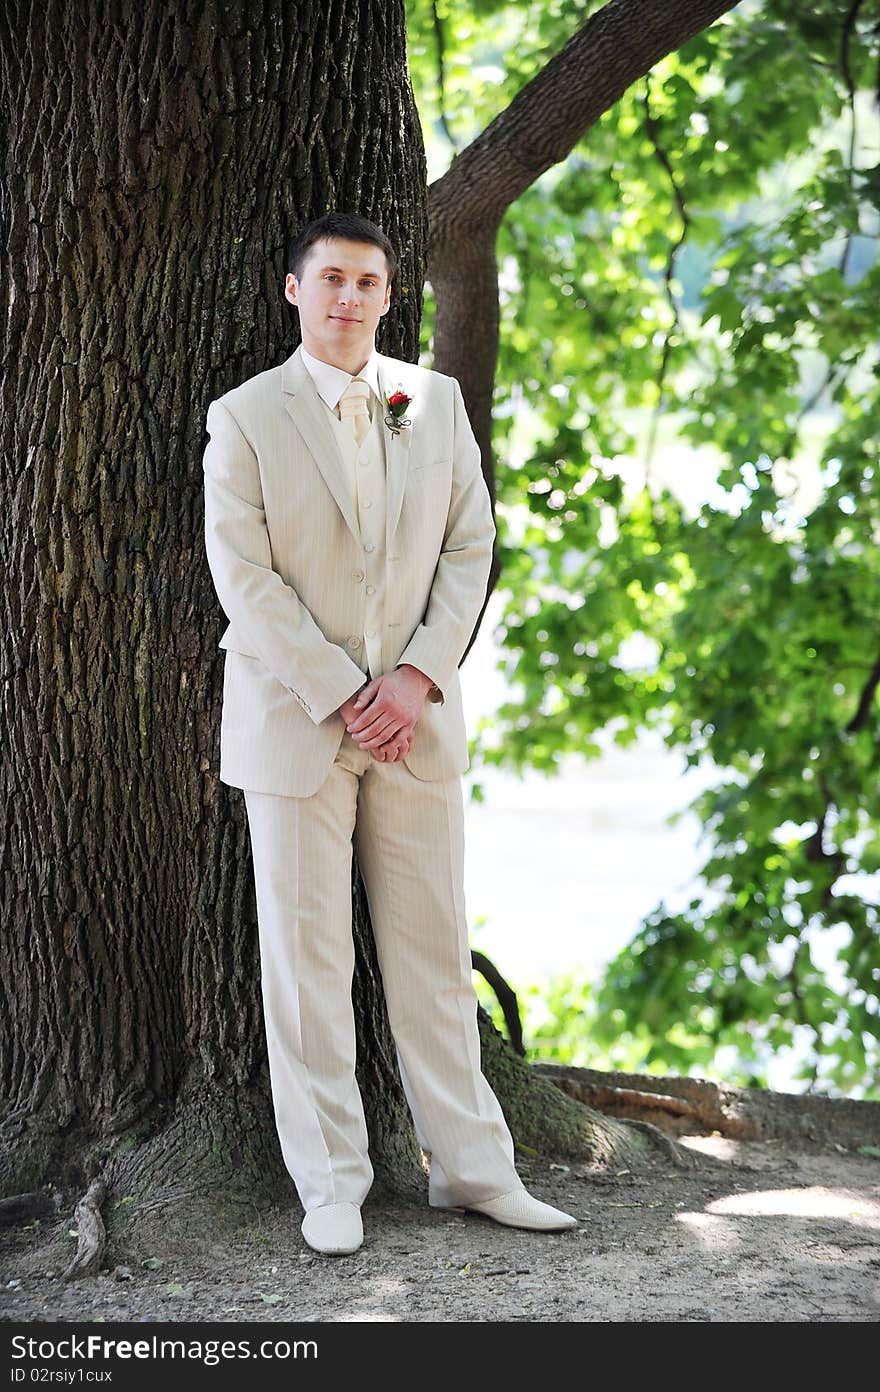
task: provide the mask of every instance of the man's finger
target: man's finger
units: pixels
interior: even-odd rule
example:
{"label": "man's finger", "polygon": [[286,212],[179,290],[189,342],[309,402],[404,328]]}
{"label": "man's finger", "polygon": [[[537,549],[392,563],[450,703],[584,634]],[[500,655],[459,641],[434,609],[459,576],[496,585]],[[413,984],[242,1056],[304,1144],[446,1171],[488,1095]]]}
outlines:
{"label": "man's finger", "polygon": [[378,748],[386,744],[395,737],[397,731],[393,728],[393,722],[376,728],[370,728],[363,732],[352,731],[353,736],[362,748],[373,747]]}
{"label": "man's finger", "polygon": [[348,727],[350,734],[354,734],[355,724],[359,732],[360,731],[379,719],[380,715],[384,715],[384,711],[369,710],[369,699],[352,717],[348,722]]}
{"label": "man's finger", "polygon": [[400,718],[392,708],[378,706],[364,709],[357,712],[347,727],[350,733],[359,735],[363,733],[375,734],[388,727],[395,722],[400,723]]}
{"label": "man's finger", "polygon": [[357,736],[374,734],[387,727],[387,713],[367,711],[358,713],[348,725],[349,732]]}

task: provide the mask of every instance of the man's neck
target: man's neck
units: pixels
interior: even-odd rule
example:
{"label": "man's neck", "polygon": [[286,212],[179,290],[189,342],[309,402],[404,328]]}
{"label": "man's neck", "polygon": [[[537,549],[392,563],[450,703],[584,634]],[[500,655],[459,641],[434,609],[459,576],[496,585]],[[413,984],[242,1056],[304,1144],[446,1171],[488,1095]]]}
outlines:
{"label": "man's neck", "polygon": [[310,355],[320,361],[344,371],[354,376],[363,370],[372,355],[373,347],[367,350],[364,356],[361,349],[361,355],[353,357],[347,362],[335,360],[320,345],[312,346],[304,341],[303,346]]}

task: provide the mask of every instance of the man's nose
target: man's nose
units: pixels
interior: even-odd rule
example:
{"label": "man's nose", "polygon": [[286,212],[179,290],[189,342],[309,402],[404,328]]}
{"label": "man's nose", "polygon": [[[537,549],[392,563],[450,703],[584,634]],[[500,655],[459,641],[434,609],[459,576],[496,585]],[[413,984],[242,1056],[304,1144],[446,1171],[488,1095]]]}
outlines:
{"label": "man's nose", "polygon": [[340,299],[346,303],[358,300],[358,293],[356,284],[352,283],[342,287],[340,291]]}

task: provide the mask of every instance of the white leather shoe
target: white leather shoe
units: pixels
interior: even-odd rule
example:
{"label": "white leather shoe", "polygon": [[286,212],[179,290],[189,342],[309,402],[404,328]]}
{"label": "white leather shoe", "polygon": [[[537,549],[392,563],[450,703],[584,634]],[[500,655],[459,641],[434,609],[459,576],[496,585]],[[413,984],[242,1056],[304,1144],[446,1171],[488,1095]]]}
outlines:
{"label": "white leather shoe", "polygon": [[357,1250],[363,1242],[363,1230],[360,1206],[349,1202],[342,1202],[316,1207],[306,1213],[301,1225],[302,1234],[310,1247],[325,1254],[346,1254]]}
{"label": "white leather shoe", "polygon": [[578,1226],[577,1218],[534,1197],[523,1187],[486,1201],[465,1205],[467,1209],[486,1214],[501,1224],[533,1230],[552,1231],[568,1230]]}

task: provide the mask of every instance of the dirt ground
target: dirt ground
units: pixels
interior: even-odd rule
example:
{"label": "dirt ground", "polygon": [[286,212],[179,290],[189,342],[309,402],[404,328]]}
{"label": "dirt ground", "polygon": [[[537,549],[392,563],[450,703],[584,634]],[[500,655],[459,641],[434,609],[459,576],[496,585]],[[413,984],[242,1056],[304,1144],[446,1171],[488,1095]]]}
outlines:
{"label": "dirt ground", "polygon": [[659,1161],[648,1170],[608,1172],[517,1157],[518,1170],[533,1193],[579,1217],[578,1229],[552,1235],[506,1228],[476,1213],[365,1200],[365,1243],[356,1254],[326,1258],[308,1248],[300,1232],[301,1210],[293,1193],[290,1207],[257,1213],[229,1239],[197,1243],[174,1222],[152,1251],[108,1251],[105,1271],[67,1284],[57,1279],[76,1247],[72,1219],[8,1229],[0,1235],[0,1321],[178,1321],[353,1322],[876,1321],[880,1315],[880,1160],[824,1145],[732,1141],[719,1136],[678,1137],[706,1159],[706,1168],[681,1171]]}

